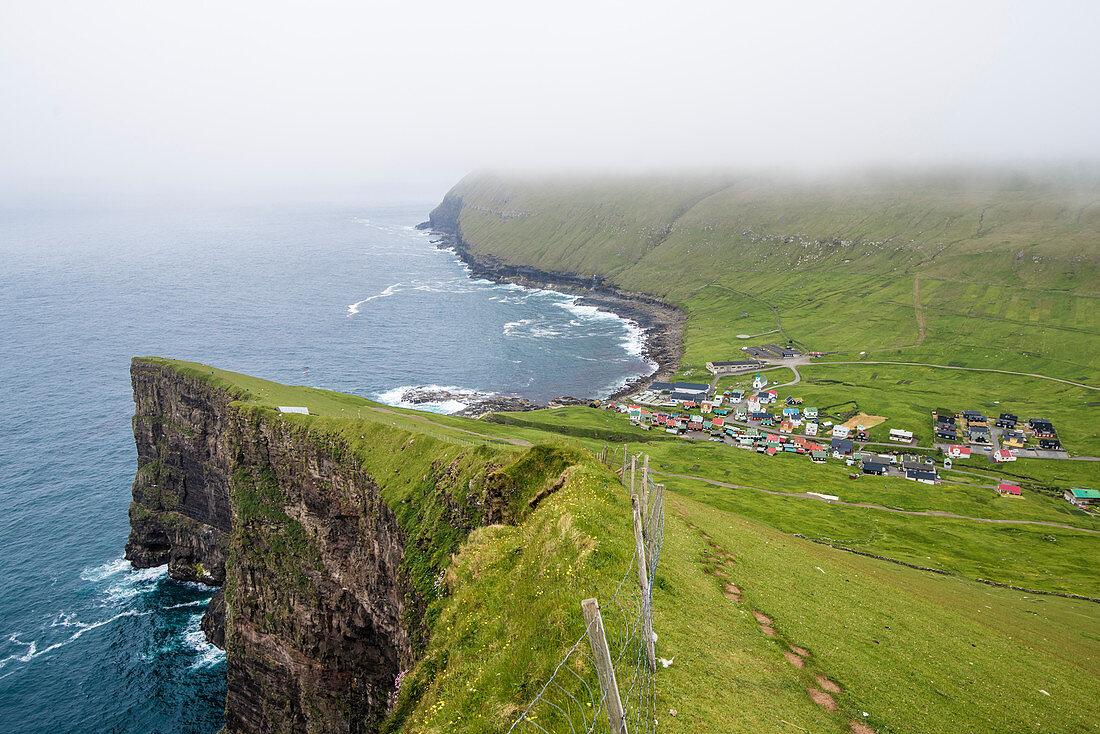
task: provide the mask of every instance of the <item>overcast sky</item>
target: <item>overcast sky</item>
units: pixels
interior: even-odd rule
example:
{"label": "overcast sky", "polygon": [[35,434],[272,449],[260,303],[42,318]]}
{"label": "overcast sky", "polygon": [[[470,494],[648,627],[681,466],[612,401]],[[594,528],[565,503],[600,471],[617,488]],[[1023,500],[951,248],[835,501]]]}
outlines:
{"label": "overcast sky", "polygon": [[277,188],[322,191],[400,183],[444,188],[472,169],[605,169],[907,166],[955,162],[1062,162],[1100,159],[1100,2],[985,2],[974,0],[943,2],[643,2],[479,2],[225,2],[9,0],[0,13],[0,197],[91,189],[124,196],[156,190],[187,192],[262,191]]}

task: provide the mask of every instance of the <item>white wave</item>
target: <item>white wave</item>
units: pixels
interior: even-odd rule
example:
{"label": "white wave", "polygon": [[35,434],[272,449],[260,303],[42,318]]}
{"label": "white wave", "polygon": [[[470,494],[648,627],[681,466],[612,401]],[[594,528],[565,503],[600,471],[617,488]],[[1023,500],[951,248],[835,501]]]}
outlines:
{"label": "white wave", "polygon": [[201,628],[202,614],[193,615],[183,633],[184,644],[197,654],[196,658],[189,667],[194,670],[208,668],[225,661],[225,652],[207,641],[206,637]]}
{"label": "white wave", "polygon": [[117,605],[150,591],[167,575],[167,565],[151,568],[133,570],[112,583],[100,592],[105,602],[101,606]]}
{"label": "white wave", "polygon": [[164,610],[169,610],[189,607],[204,606],[204,607],[209,603],[209,599],[201,599],[192,601],[176,604],[163,607]]}
{"label": "white wave", "polygon": [[[625,327],[627,332],[621,339],[621,343],[625,351],[632,357],[640,358],[643,356],[646,339],[646,332],[635,322],[631,320],[625,320]],[[646,361],[655,366],[651,359]]]}
{"label": "white wave", "polygon": [[[451,414],[466,408],[475,397],[489,397],[493,394],[457,386],[442,386],[433,384],[424,386],[414,385],[406,385],[390,389],[376,394],[375,400],[391,406],[444,414]],[[469,402],[455,399],[436,402],[414,403],[401,400],[405,393],[413,388],[431,391],[444,391],[459,397],[470,397]]]}
{"label": "white wave", "polygon": [[130,562],[123,557],[114,560],[95,567],[86,568],[81,572],[79,577],[83,580],[95,583],[132,568]]}
{"label": "white wave", "polygon": [[74,620],[72,616],[63,612],[59,614],[50,627],[77,627],[76,631],[60,641],[50,644],[39,651],[37,639],[26,643],[19,639],[21,633],[12,633],[7,640],[13,644],[27,647],[27,651],[22,655],[14,654],[0,660],[0,670],[10,662],[29,662],[50,652],[73,642],[89,631],[102,627],[124,617],[139,616],[146,616],[152,614],[152,610],[141,612],[133,610],[121,612],[110,617],[93,623],[85,623]]}
{"label": "white wave", "polygon": [[591,320],[616,320],[628,321],[611,312],[604,311],[595,306],[583,305],[576,302],[579,298],[573,297],[567,301],[556,303],[555,305],[568,311],[581,318]]}
{"label": "white wave", "polygon": [[533,319],[523,319],[516,321],[508,322],[503,325],[503,334],[506,336],[512,336],[517,335],[518,330],[532,323]]}
{"label": "white wave", "polygon": [[403,283],[399,282],[391,285],[379,293],[349,305],[347,311],[347,316],[351,316],[359,313],[359,307],[363,304],[378,298],[387,297],[395,294]]}

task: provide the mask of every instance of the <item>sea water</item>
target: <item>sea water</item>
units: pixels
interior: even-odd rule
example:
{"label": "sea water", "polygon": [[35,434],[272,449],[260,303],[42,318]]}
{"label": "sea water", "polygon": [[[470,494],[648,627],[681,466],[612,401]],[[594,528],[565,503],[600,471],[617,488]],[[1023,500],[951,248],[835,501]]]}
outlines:
{"label": "sea water", "polygon": [[309,206],[5,211],[0,216],[0,555],[0,732],[214,732],[224,723],[225,657],[204,640],[198,624],[212,589],[168,580],[165,568],[135,570],[121,557],[128,531],[127,510],[136,457],[130,423],[133,407],[128,369],[132,355],[167,356],[198,361],[286,383],[329,388],[397,404],[408,386],[444,386],[461,398],[424,407],[445,413],[463,407],[462,394],[493,393],[542,400],[564,395],[605,396],[630,378],[653,371],[641,354],[641,332],[631,323],[575,302],[571,296],[475,280],[454,253],[438,249],[414,225],[425,217],[429,203],[398,207]]}

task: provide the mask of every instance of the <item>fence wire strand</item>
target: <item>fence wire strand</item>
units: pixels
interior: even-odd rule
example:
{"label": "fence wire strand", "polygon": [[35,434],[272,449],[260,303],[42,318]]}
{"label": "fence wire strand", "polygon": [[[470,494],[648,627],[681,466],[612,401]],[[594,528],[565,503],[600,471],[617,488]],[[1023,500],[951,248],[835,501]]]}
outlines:
{"label": "fence wire strand", "polygon": [[[598,603],[624,714],[624,728],[632,734],[650,734],[657,730],[656,675],[648,663],[645,630],[652,627],[652,588],[663,544],[664,518],[663,485],[656,484],[645,476],[647,507],[642,508],[642,521],[649,589],[640,588],[636,559],[633,554],[610,599]],[[621,734],[611,731],[595,660],[589,652],[593,624],[575,641],[522,713],[511,724],[507,734],[539,731],[549,734]],[[624,447],[618,458],[615,452],[601,451],[599,458],[614,469],[622,468],[623,486],[630,492],[630,460]],[[641,480],[644,473],[635,471],[635,481]]]}

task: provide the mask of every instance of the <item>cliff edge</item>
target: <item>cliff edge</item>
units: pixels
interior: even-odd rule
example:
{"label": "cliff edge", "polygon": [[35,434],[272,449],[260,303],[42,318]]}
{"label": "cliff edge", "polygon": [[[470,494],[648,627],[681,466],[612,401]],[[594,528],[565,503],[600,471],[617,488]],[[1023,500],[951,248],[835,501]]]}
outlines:
{"label": "cliff edge", "polygon": [[[450,601],[445,575],[473,529],[492,523],[515,523],[529,516],[550,486],[560,490],[569,467],[586,460],[584,452],[565,447],[535,446],[525,449],[490,439],[481,444],[408,430],[416,424],[359,398],[303,388],[289,388],[243,376],[234,384],[229,374],[196,364],[148,358],[133,360],[131,370],[136,410],[133,422],[138,455],[126,555],[138,568],[167,564],[172,578],[221,586],[201,625],[211,640],[225,647],[227,658],[226,732],[373,732],[386,725],[395,729],[417,710],[424,685],[418,660],[429,652],[428,683],[440,668],[433,650],[433,626]],[[311,402],[310,415],[282,414],[265,399],[276,390],[299,390],[298,404]],[[404,672],[410,679],[399,702],[395,683]],[[343,417],[354,404],[356,417]]]}

